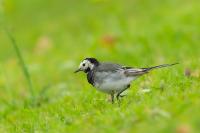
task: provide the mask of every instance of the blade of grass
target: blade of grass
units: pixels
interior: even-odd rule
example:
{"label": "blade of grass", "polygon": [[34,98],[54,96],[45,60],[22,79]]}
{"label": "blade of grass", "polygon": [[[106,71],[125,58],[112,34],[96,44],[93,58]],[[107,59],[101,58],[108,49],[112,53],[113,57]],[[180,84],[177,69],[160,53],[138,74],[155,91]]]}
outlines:
{"label": "blade of grass", "polygon": [[19,61],[19,63],[23,72],[24,76],[27,81],[28,86],[30,95],[31,95],[30,104],[33,105],[35,104],[35,101],[36,99],[33,86],[30,74],[24,60],[19,48],[15,39],[10,30],[7,28],[5,18],[4,10],[2,4],[4,2],[3,0],[1,4],[0,2],[0,26],[2,26],[11,42],[12,45],[16,53],[17,57]]}
{"label": "blade of grass", "polygon": [[35,96],[33,87],[31,77],[27,67],[25,63],[21,53],[14,37],[9,30],[6,29],[6,31],[7,35],[10,40],[13,47],[15,51],[21,67],[25,78],[27,80],[29,91],[31,95],[31,101],[33,104],[35,100]]}

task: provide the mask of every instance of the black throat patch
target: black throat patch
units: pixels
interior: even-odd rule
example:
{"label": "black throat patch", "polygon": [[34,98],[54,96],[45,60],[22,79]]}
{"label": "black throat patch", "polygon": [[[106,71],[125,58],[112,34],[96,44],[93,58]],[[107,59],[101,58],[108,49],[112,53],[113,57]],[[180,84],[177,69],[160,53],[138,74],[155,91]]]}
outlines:
{"label": "black throat patch", "polygon": [[87,75],[87,79],[90,84],[94,86],[94,72],[92,70],[88,72]]}
{"label": "black throat patch", "polygon": [[[83,72],[87,73],[87,79],[90,84],[94,86],[94,71],[90,69],[92,68],[88,68]],[[93,64],[94,64],[94,67],[96,67],[100,64],[98,60],[94,58],[87,58],[84,60],[87,60]]]}
{"label": "black throat patch", "polygon": [[89,73],[91,70],[89,67],[85,70],[84,71],[85,73]]}

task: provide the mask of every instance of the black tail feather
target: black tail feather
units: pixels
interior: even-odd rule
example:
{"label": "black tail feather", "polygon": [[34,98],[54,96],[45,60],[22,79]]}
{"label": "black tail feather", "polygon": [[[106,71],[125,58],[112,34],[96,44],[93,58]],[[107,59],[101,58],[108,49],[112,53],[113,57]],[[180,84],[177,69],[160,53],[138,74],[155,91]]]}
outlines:
{"label": "black tail feather", "polygon": [[179,64],[180,63],[175,63],[171,64],[165,64],[151,67],[147,68],[141,68],[146,71],[150,71],[150,70],[159,68],[168,67]]}

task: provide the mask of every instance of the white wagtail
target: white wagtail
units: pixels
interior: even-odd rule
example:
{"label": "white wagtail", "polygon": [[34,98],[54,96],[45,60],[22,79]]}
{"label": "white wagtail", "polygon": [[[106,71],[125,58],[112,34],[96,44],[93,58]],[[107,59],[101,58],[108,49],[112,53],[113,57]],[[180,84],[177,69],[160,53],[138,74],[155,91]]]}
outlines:
{"label": "white wagtail", "polygon": [[137,68],[122,66],[118,64],[106,62],[99,62],[97,59],[93,58],[85,58],[80,64],[79,68],[74,72],[76,73],[80,71],[82,71],[86,73],[88,82],[100,91],[111,95],[112,104],[114,102],[114,98],[116,93],[116,97],[118,101],[120,96],[121,97],[122,92],[123,92],[130,87],[131,81],[135,80],[138,77],[147,73],[152,70],[157,68],[161,68],[171,66],[179,63],[169,64],[165,64],[151,67],[145,68]]}

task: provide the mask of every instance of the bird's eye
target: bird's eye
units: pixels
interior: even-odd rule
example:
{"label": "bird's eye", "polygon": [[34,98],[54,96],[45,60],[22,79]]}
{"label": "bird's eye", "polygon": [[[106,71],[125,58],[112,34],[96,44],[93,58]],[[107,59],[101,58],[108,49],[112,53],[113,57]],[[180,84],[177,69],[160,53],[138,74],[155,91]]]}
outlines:
{"label": "bird's eye", "polygon": [[81,65],[85,66],[85,62],[84,64]]}

